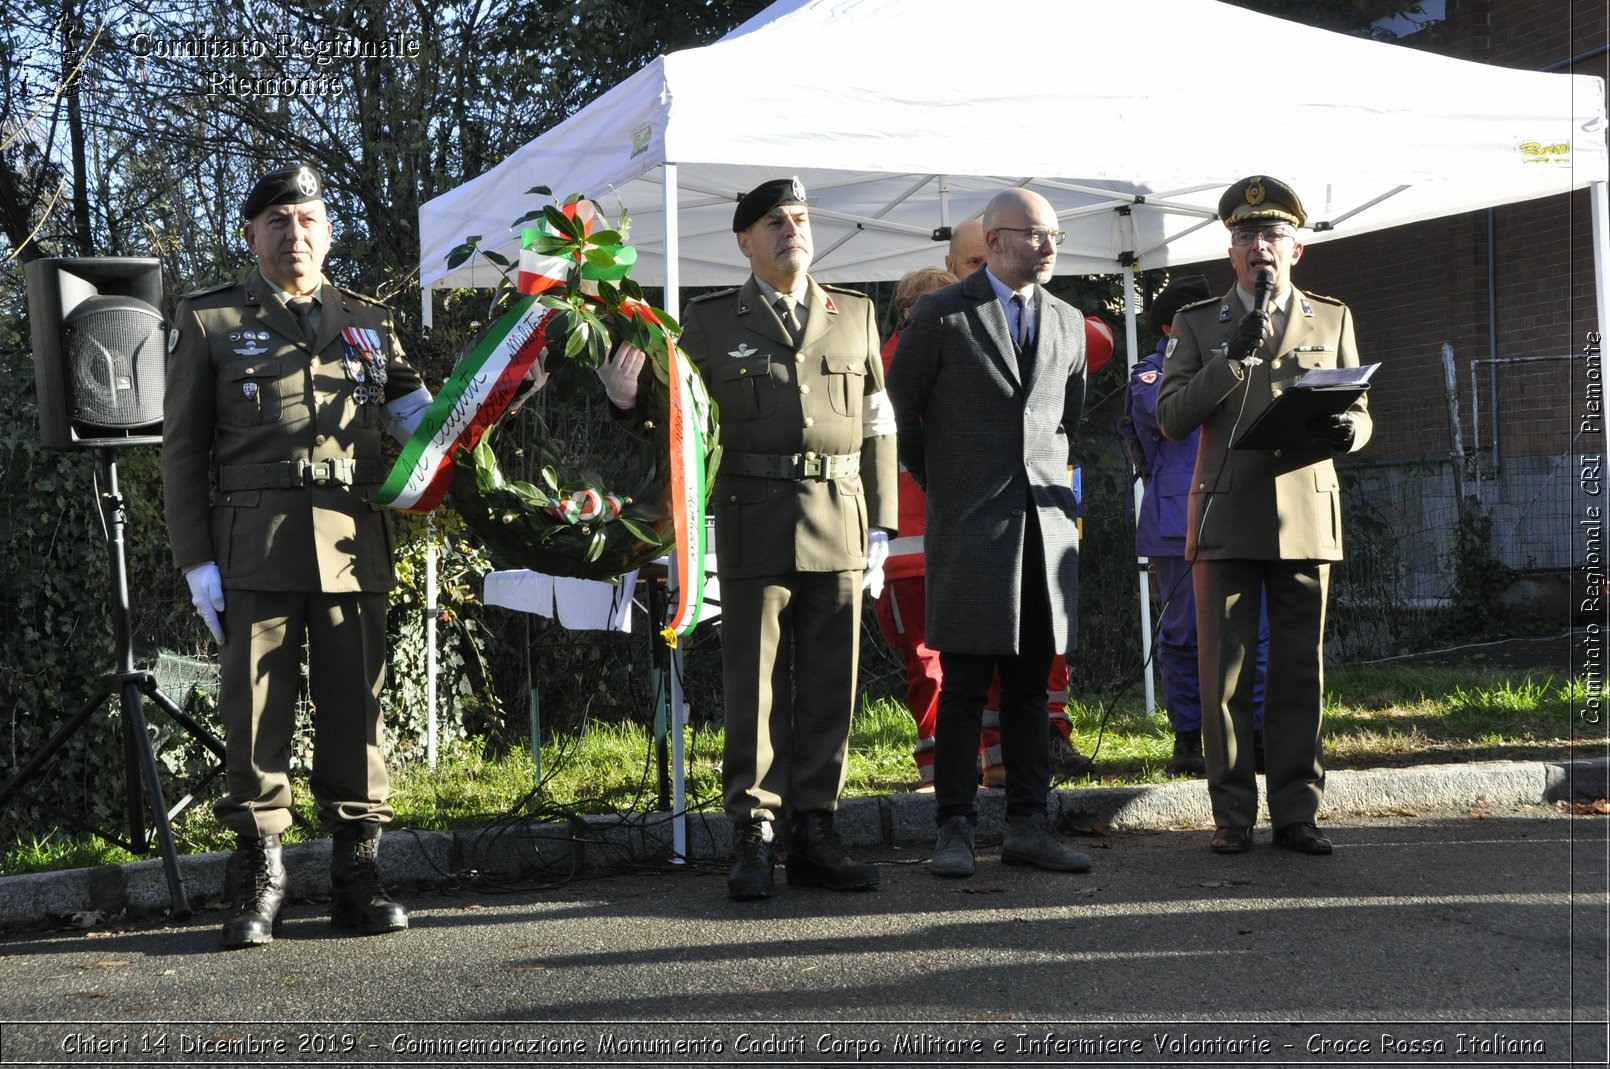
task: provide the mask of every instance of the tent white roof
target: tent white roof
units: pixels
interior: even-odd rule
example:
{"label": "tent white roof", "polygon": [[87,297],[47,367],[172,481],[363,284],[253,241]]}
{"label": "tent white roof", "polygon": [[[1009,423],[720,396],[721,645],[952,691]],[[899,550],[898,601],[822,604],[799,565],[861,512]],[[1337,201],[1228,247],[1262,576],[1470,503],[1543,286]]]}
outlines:
{"label": "tent white roof", "polygon": [[[1026,184],[1049,197],[1068,233],[1058,273],[1114,272],[1133,258],[1147,268],[1219,258],[1227,244],[1214,215],[1219,192],[1244,174],[1271,173],[1291,183],[1303,197],[1317,241],[1576,189],[1607,178],[1605,99],[1601,79],[1487,66],[1324,31],[1208,0],[1131,0],[1121,5],[1039,0],[999,0],[986,22],[975,0],[781,0],[713,45],[661,56],[499,165],[421,207],[421,282],[426,288],[496,284],[498,273],[480,258],[449,271],[446,255],[469,236],[513,258],[519,246],[512,222],[544,200],[526,192],[538,184],[630,209],[640,283],[732,284],[748,273],[729,230],[735,197],[769,177],[799,175],[810,196],[816,251],[812,274],[823,281],[873,281],[942,262],[933,229],[977,215],[991,195],[1007,184]],[[677,250],[667,278],[666,241]]]}
{"label": "tent white roof", "polygon": [[[660,57],[486,173],[421,206],[421,270],[426,323],[432,288],[496,285],[501,274],[479,257],[449,271],[447,254],[472,235],[512,260],[519,252],[514,221],[543,202],[526,192],[536,185],[630,209],[639,282],[666,286],[665,306],[676,310],[680,285],[737,284],[749,273],[729,229],[736,198],[766,179],[797,174],[808,188],[815,252],[811,273],[821,281],[885,281],[943,260],[932,231],[974,217],[1005,184],[1028,185],[1049,198],[1069,236],[1058,257],[1058,274],[1106,273],[1218,259],[1228,244],[1215,215],[1219,193],[1242,176],[1268,172],[1294,185],[1310,214],[1310,243],[1592,186],[1593,239],[1600,318],[1610,315],[1610,170],[1603,82],[1599,78],[1495,68],[1324,31],[1208,0],[1128,0],[1120,5],[1044,0],[780,0],[715,44]],[[1136,356],[1134,275],[1125,272],[1127,350]],[[1149,648],[1149,603],[1144,577],[1138,591],[1143,643]]]}

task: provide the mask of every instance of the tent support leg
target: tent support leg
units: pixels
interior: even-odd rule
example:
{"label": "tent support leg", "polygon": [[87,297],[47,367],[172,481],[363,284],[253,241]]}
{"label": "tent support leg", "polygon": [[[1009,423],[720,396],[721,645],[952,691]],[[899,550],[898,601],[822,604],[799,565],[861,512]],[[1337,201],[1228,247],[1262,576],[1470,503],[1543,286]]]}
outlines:
{"label": "tent support leg", "polygon": [[[1142,559],[1138,572],[1139,613],[1143,662],[1143,679],[1146,714],[1151,715],[1157,710],[1153,664],[1152,633],[1149,574],[1147,563]],[[1135,276],[1138,266],[1123,271],[1125,331],[1128,356],[1127,367],[1131,373],[1138,362],[1138,337],[1136,321],[1136,297]],[[1139,517],[1144,487],[1136,477],[1131,484],[1134,517]]]}

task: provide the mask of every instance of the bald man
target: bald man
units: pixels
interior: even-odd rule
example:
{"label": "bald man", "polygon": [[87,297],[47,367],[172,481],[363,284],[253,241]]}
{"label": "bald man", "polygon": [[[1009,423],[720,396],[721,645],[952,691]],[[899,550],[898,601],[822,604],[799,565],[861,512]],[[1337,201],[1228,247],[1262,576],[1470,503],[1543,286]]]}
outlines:
{"label": "bald man", "polygon": [[985,263],[987,251],[982,221],[978,219],[968,219],[953,229],[948,251],[945,260],[946,270],[960,279],[966,278]]}
{"label": "bald man", "polygon": [[1050,203],[1033,191],[1013,187],[994,196],[983,214],[986,268],[920,299],[903,331],[889,370],[888,391],[896,413],[899,458],[926,495],[927,640],[940,653],[942,674],[934,764],[938,833],[932,869],[937,876],[965,877],[973,874],[977,747],[986,695],[998,673],[1008,828],[1001,855],[1004,862],[1072,872],[1089,870],[1089,858],[1057,841],[1048,829],[1045,810],[1050,784],[1046,680],[1054,656],[1072,647],[1076,622],[1078,545],[1074,497],[1065,474],[1085,392],[1086,347],[1082,315],[1046,291],[1063,236]]}

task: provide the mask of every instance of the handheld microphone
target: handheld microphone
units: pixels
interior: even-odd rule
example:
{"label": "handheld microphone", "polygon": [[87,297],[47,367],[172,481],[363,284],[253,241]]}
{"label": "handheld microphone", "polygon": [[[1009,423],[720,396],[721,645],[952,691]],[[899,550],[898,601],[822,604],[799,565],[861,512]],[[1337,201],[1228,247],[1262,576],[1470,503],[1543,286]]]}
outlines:
{"label": "handheld microphone", "polygon": [[1254,301],[1254,312],[1267,316],[1275,282],[1274,272],[1267,268],[1259,270],[1255,280]]}

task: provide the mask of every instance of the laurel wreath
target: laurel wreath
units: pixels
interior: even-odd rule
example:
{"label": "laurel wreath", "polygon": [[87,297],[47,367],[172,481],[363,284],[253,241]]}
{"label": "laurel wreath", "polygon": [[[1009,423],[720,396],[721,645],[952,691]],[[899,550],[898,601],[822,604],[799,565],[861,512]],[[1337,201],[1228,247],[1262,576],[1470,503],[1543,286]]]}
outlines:
{"label": "laurel wreath", "polygon": [[[602,394],[602,384],[595,372],[616,343],[627,342],[646,352],[653,374],[643,378],[637,402],[651,447],[650,469],[637,474],[629,489],[612,487],[591,467],[564,464],[560,444],[542,426],[529,450],[535,462],[536,481],[508,477],[492,445],[502,424],[513,414],[507,411],[485,431],[475,448],[457,451],[451,499],[467,525],[485,545],[498,567],[531,569],[558,576],[612,580],[668,553],[675,544],[670,495],[669,414],[669,342],[681,331],[673,316],[644,302],[639,284],[628,275],[637,253],[626,241],[631,219],[623,206],[615,228],[609,229],[598,204],[578,194],[528,213],[512,225],[538,224],[525,232],[525,241],[539,256],[565,259],[564,282],[540,293],[537,300],[555,313],[546,320],[547,368],[552,377],[576,389]],[[449,253],[448,266],[455,269],[477,253],[495,265],[504,278],[494,308],[518,296],[512,260],[480,245],[477,235]],[[713,401],[694,412],[704,431],[706,478],[701,494],[708,501],[719,460],[718,414]],[[552,198],[550,189],[539,185],[528,193]]]}

